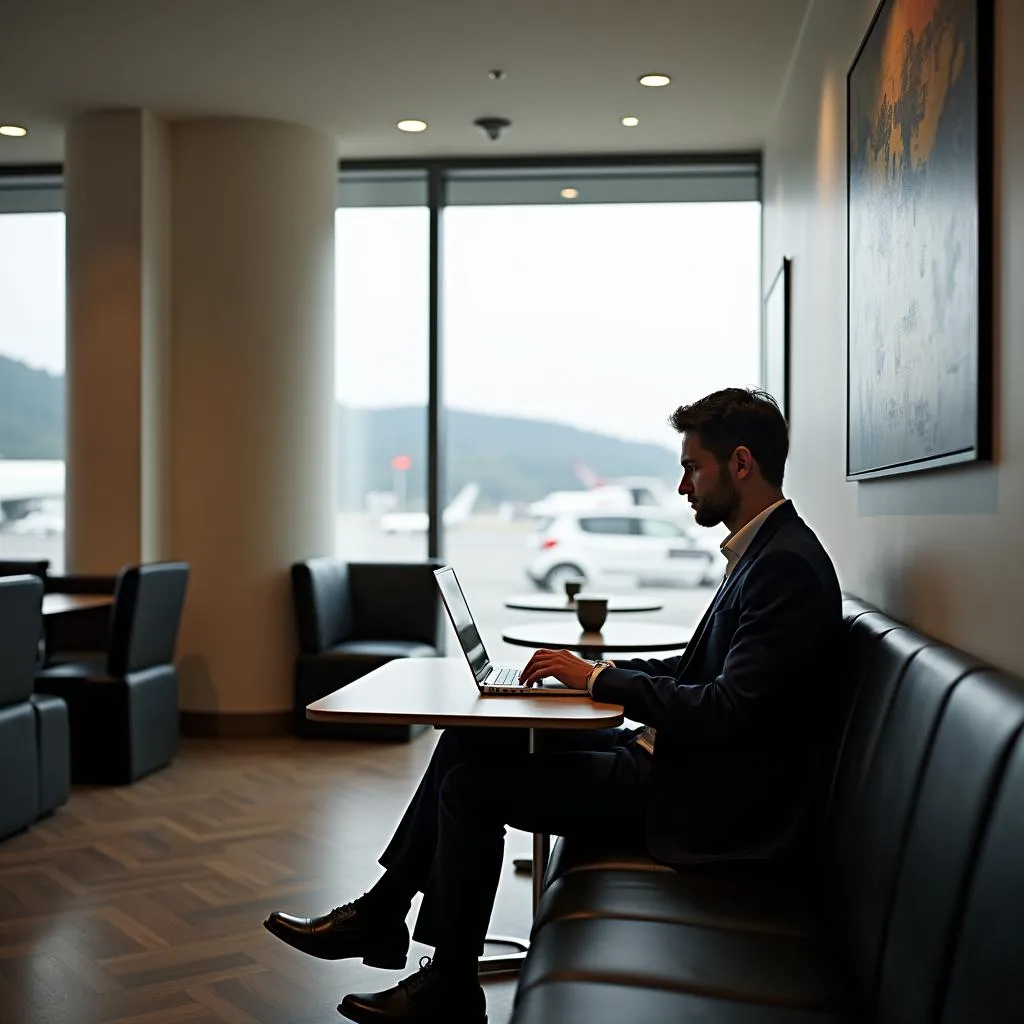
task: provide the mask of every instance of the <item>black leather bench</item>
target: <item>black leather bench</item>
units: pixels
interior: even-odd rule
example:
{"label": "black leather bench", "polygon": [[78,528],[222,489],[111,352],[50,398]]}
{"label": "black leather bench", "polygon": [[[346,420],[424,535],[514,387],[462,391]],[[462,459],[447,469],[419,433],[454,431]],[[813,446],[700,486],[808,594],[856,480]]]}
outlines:
{"label": "black leather bench", "polygon": [[519,980],[513,1024],[595,1024],[636,1021],[714,1024],[832,1024],[839,1021],[874,1021],[895,1024],[1010,1024],[1024,1017],[1024,840],[1024,688],[1018,680],[906,627],[862,602],[847,598],[843,610],[849,632],[831,681],[842,697],[835,723],[835,753],[819,781],[822,795],[808,858],[786,865],[727,864],[676,872],[612,841],[602,848],[558,839],[534,926],[533,943]]}

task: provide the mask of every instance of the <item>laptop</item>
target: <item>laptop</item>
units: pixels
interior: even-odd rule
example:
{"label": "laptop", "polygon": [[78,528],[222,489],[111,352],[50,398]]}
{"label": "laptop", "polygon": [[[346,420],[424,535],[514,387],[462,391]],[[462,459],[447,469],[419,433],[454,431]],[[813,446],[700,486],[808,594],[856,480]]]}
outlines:
{"label": "laptop", "polygon": [[588,697],[587,692],[567,687],[556,680],[539,682],[528,688],[519,683],[519,675],[526,664],[493,664],[490,660],[455,572],[451,566],[444,566],[434,571],[444,604],[479,691],[489,695],[514,695],[536,697]]}

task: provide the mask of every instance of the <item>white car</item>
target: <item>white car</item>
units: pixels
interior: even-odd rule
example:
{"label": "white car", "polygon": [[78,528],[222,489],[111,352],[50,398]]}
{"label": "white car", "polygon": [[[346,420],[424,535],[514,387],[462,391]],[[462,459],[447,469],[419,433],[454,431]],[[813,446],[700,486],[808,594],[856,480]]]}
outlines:
{"label": "white car", "polygon": [[559,591],[568,578],[581,577],[594,586],[612,586],[625,583],[692,587],[719,582],[725,569],[725,558],[696,535],[696,527],[689,528],[661,510],[634,508],[629,510],[594,510],[567,512],[540,519],[528,539],[529,558],[526,571],[530,579],[540,588]]}

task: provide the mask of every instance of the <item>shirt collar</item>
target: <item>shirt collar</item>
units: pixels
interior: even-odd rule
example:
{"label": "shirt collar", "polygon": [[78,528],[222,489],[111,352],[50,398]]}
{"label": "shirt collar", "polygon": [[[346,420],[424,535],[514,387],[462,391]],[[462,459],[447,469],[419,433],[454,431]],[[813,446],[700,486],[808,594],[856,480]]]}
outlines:
{"label": "shirt collar", "polygon": [[772,512],[789,500],[784,498],[769,506],[734,533],[729,535],[721,544],[721,550],[727,562],[726,577],[730,575],[736,564],[752,542],[757,533]]}

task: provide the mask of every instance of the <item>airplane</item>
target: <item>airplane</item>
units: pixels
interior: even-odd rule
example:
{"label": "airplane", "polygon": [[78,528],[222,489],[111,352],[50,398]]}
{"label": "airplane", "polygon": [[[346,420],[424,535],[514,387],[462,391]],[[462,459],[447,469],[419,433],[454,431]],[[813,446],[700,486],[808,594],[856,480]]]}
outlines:
{"label": "airplane", "polygon": [[31,514],[41,511],[42,502],[51,499],[63,499],[65,495],[65,463],[61,460],[9,460],[0,458],[0,527],[26,518]]}
{"label": "airplane", "polygon": [[[442,515],[444,526],[450,528],[460,525],[467,520],[478,498],[480,489],[478,484],[470,483],[465,485],[443,511]],[[382,532],[389,534],[426,532],[428,525],[428,513],[418,512],[393,512],[384,514],[378,522]]]}
{"label": "airplane", "polygon": [[586,490],[552,492],[527,506],[528,515],[535,517],[545,517],[564,512],[575,512],[596,509],[627,509],[639,506],[659,509],[676,516],[680,515],[679,497],[662,480],[652,477],[626,477],[605,481],[581,464],[576,464],[573,471],[588,486]]}

